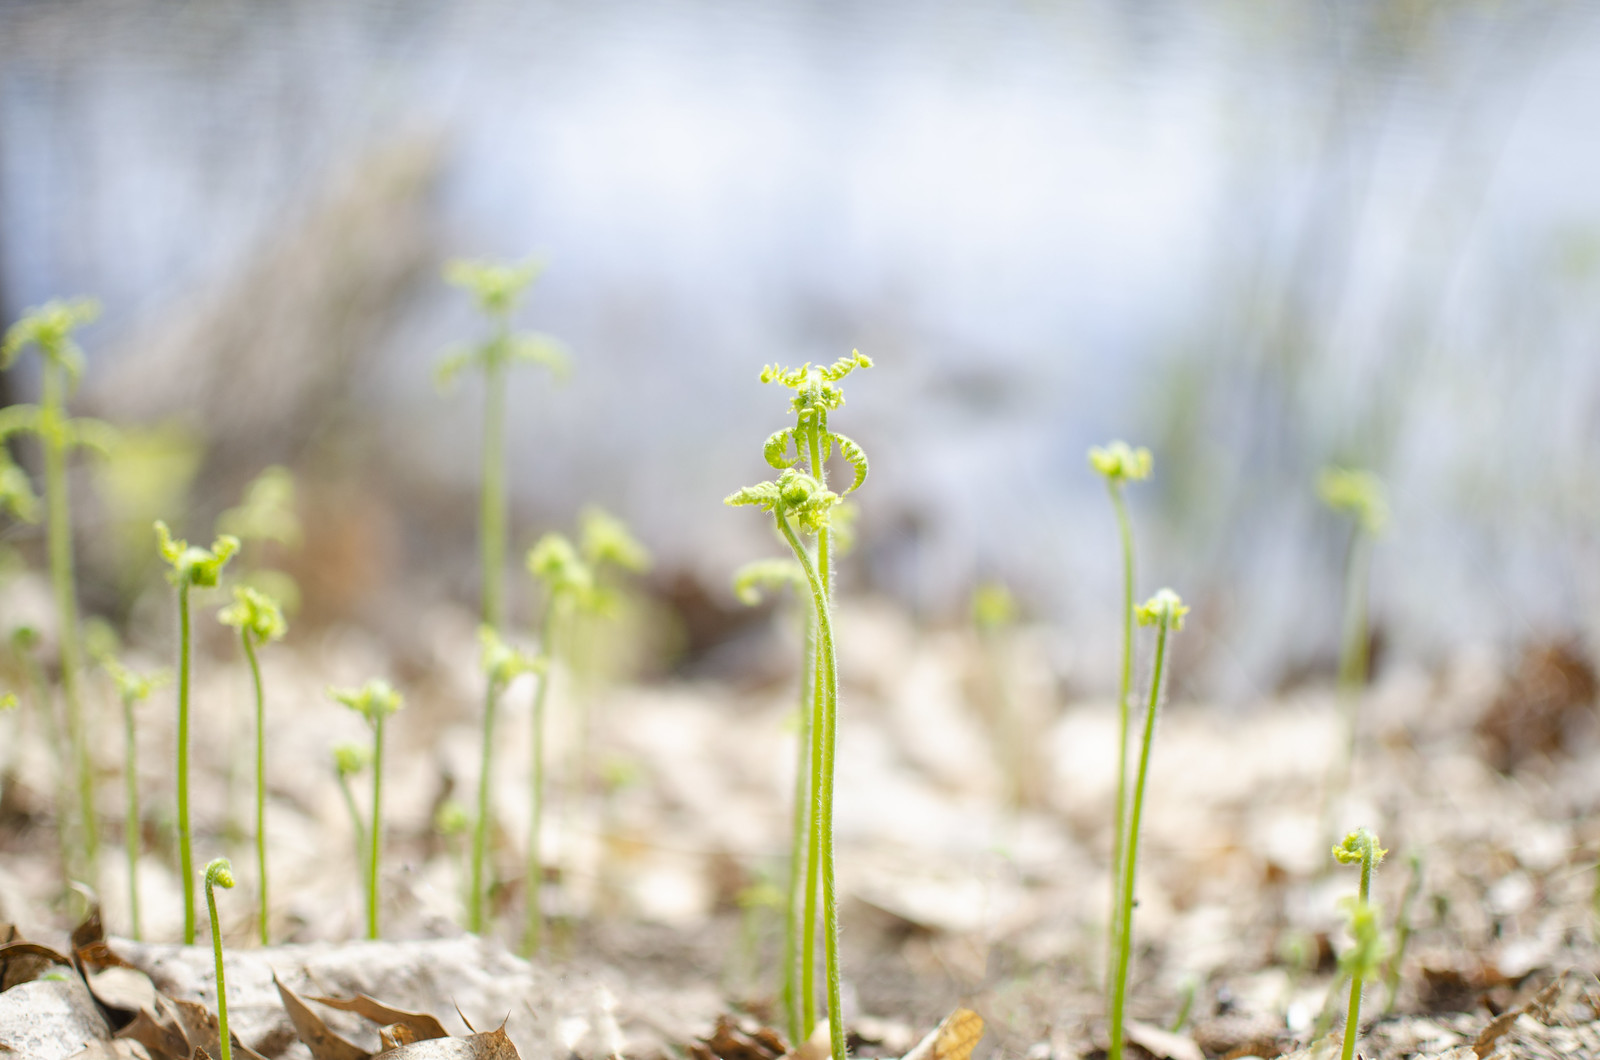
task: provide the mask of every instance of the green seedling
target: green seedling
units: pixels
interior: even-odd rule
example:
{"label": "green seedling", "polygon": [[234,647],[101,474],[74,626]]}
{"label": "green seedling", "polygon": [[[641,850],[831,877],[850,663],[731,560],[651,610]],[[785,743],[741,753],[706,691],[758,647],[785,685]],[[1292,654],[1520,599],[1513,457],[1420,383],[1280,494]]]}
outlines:
{"label": "green seedling", "polygon": [[380,679],[371,679],[358,689],[329,687],[328,694],[335,700],[362,715],[373,731],[373,748],[371,757],[373,773],[371,823],[367,833],[367,855],[365,889],[367,938],[376,940],[379,936],[379,897],[378,876],[381,842],[383,739],[385,719],[402,707],[403,698],[388,683]]}
{"label": "green seedling", "polygon": [[485,625],[479,629],[481,648],[480,662],[485,674],[485,695],[482,752],[477,803],[477,816],[473,830],[468,918],[469,931],[480,934],[484,931],[484,864],[490,825],[490,805],[495,713],[500,697],[510,683],[523,674],[542,672],[546,660],[533,658],[507,645],[491,626]]}
{"label": "green seedling", "polygon": [[[49,567],[57,614],[61,683],[76,775],[86,874],[92,879],[97,875],[98,822],[94,807],[93,777],[87,738],[90,726],[83,712],[78,682],[80,655],[66,461],[72,448],[86,447],[106,454],[115,442],[115,431],[102,421],[69,418],[64,404],[83,375],[85,358],[72,333],[99,317],[99,304],[87,298],[50,302],[31,310],[7,329],[0,345],[0,369],[11,369],[24,349],[37,348],[41,362],[41,391],[38,405],[13,405],[0,411],[0,450],[11,435],[25,432],[37,435],[42,444]],[[7,506],[21,517],[36,513],[37,502],[28,484],[7,455],[0,471]]]}
{"label": "green seedling", "polygon": [[205,891],[210,921],[217,989],[220,1060],[231,1060],[231,1045],[222,950],[222,940],[215,896],[215,888],[231,889],[236,885],[228,858],[217,858],[208,863],[205,872]]}
{"label": "green seedling", "polygon": [[526,568],[545,588],[545,599],[538,635],[543,671],[536,689],[532,710],[530,761],[530,818],[527,851],[527,863],[525,953],[537,952],[543,942],[542,894],[543,867],[540,848],[545,780],[545,714],[552,667],[556,652],[555,632],[564,614],[593,596],[594,575],[569,539],[558,533],[547,533],[526,554]]}
{"label": "green seedling", "polygon": [[482,622],[498,631],[504,619],[502,580],[507,531],[504,443],[507,368],[514,363],[542,364],[559,377],[568,373],[569,358],[561,344],[546,335],[511,332],[511,318],[530,285],[543,269],[535,262],[512,265],[460,260],[450,262],[443,271],[446,282],[469,291],[490,323],[490,336],[481,343],[453,348],[435,368],[436,381],[444,387],[469,366],[477,366],[484,374],[485,392],[480,509],[480,555],[482,566]]}
{"label": "green seedling", "polygon": [[608,634],[603,628],[627,616],[628,596],[618,574],[639,575],[649,571],[653,558],[621,520],[598,507],[587,507],[579,517],[578,551],[593,575],[593,587],[574,610],[571,629],[566,632],[566,658],[574,678],[574,705],[577,712],[576,787],[586,791],[593,777],[592,754],[593,734],[596,728],[594,693],[603,678],[611,673],[616,662],[606,651],[626,638]]}
{"label": "green seedling", "polygon": [[1350,833],[1332,851],[1335,860],[1342,864],[1360,864],[1360,878],[1358,897],[1343,899],[1340,904],[1347,916],[1348,927],[1354,943],[1339,959],[1341,973],[1351,980],[1344,1034],[1342,1060],[1353,1060],[1358,1029],[1362,987],[1366,981],[1377,978],[1384,963],[1385,956],[1376,907],[1370,903],[1371,874],[1387,852],[1378,846],[1377,837],[1367,829],[1361,828]]}
{"label": "green seedling", "polygon": [[[799,608],[802,632],[802,657],[797,732],[795,775],[781,992],[791,1042],[804,1041],[807,1030],[799,968],[802,933],[806,927],[804,918],[806,855],[809,830],[809,792],[813,701],[815,692],[813,666],[815,633],[809,607]],[[759,605],[765,591],[791,586],[799,599],[809,588],[803,567],[792,559],[769,558],[748,563],[735,572],[733,586],[736,597],[747,605]]]}
{"label": "green seedling", "polygon": [[263,593],[245,586],[235,586],[233,603],[222,609],[218,616],[220,623],[239,629],[242,647],[251,671],[255,705],[255,826],[259,887],[259,935],[262,946],[269,945],[268,910],[268,876],[265,813],[264,692],[256,650],[258,646],[282,638],[288,629],[277,601]]}
{"label": "green seedling", "polygon": [[457,870],[458,890],[464,904],[471,900],[466,893],[466,886],[470,878],[470,846],[462,841],[474,824],[466,807],[456,799],[448,798],[439,804],[433,818],[433,827],[443,843]]}
{"label": "green seedling", "polygon": [[1410,874],[1397,911],[1395,942],[1394,950],[1386,962],[1384,972],[1386,1000],[1385,1015],[1392,1013],[1398,1000],[1402,967],[1413,931],[1411,916],[1414,904],[1421,891],[1423,880],[1423,864],[1420,852],[1413,848],[1407,857]]}
{"label": "green seedling", "polygon": [[1092,447],[1089,452],[1089,461],[1092,468],[1104,476],[1117,522],[1121,544],[1123,583],[1122,650],[1118,697],[1117,781],[1114,806],[1111,856],[1112,874],[1112,914],[1108,921],[1106,973],[1108,994],[1114,973],[1121,885],[1120,877],[1125,839],[1127,804],[1127,775],[1131,706],[1130,702],[1133,659],[1135,594],[1135,555],[1133,534],[1123,492],[1126,482],[1144,480],[1152,472],[1152,456],[1145,447],[1134,448],[1121,441],[1115,441],[1104,447]]}
{"label": "green seedling", "polygon": [[1329,781],[1324,816],[1331,820],[1335,802],[1348,786],[1357,743],[1360,696],[1369,674],[1368,591],[1372,543],[1387,523],[1388,510],[1381,481],[1369,472],[1330,467],[1322,472],[1318,482],[1319,497],[1333,510],[1350,516],[1354,524],[1346,561],[1338,688],[1345,735]]}
{"label": "green seedling", "polygon": [[1154,731],[1160,700],[1168,634],[1182,629],[1187,608],[1174,591],[1163,588],[1136,609],[1136,618],[1140,625],[1158,627],[1149,699],[1144,722],[1138,767],[1128,816],[1123,865],[1120,869],[1121,897],[1117,912],[1117,939],[1116,972],[1112,985],[1110,1013],[1110,1060],[1122,1060],[1123,1050],[1125,1000],[1132,939],[1131,935],[1140,829]]}
{"label": "green seedling", "polygon": [[186,541],[172,538],[166,523],[158,520],[154,525],[158,540],[159,555],[170,565],[168,580],[176,588],[179,620],[179,657],[177,695],[177,791],[180,864],[185,899],[184,936],[186,945],[194,945],[196,935],[195,885],[189,810],[189,729],[191,669],[191,629],[189,595],[191,587],[216,587],[222,569],[239,548],[238,540],[228,535],[218,536],[210,550],[188,545]]}
{"label": "green seedling", "polygon": [[360,866],[366,846],[365,824],[357,807],[351,786],[351,779],[365,769],[370,762],[370,750],[358,744],[342,743],[333,747],[333,754],[336,776],[352,826],[356,855],[356,863]]}
{"label": "green seedling", "polygon": [[[855,351],[828,367],[787,369],[774,365],[762,369],[761,381],[778,383],[796,392],[789,405],[796,416],[796,425],[773,433],[763,446],[766,461],[781,472],[778,478],[739,490],[724,500],[729,506],[753,506],[773,514],[778,529],[804,571],[812,594],[817,633],[813,669],[812,754],[810,764],[812,813],[809,830],[804,935],[807,941],[801,963],[803,1027],[814,1024],[814,950],[820,875],[827,1007],[833,1060],[845,1060],[846,1048],[841,1006],[838,917],[833,840],[833,785],[839,688],[831,606],[831,515],[843,496],[862,486],[869,472],[866,454],[854,441],[829,429],[828,413],[845,403],[839,382],[857,368],[871,367],[871,360]],[[835,447],[854,472],[851,485],[839,494],[827,489],[825,464]],[[810,534],[816,538],[815,557],[798,535]],[[795,468],[803,461],[810,473]]]}
{"label": "green seedling", "polygon": [[141,819],[136,737],[135,707],[171,678],[164,671],[142,676],[131,671],[112,655],[106,654],[99,657],[100,664],[114,683],[123,712],[124,732],[126,803],[124,834],[126,852],[132,938],[136,941],[142,940],[140,890],[138,884],[138,866],[141,854]]}

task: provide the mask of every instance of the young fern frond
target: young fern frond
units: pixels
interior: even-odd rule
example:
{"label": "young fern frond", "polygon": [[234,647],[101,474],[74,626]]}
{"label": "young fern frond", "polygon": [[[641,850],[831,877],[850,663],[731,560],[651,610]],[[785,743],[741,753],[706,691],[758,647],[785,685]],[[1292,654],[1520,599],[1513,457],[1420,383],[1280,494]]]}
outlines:
{"label": "young fern frond", "polygon": [[1332,851],[1334,859],[1341,864],[1360,864],[1360,878],[1358,896],[1342,899],[1340,905],[1345,912],[1354,945],[1338,958],[1341,972],[1351,980],[1344,1035],[1342,1060],[1353,1060],[1358,1030],[1362,987],[1367,980],[1377,978],[1387,956],[1379,925],[1377,910],[1370,902],[1371,874],[1387,852],[1378,845],[1377,837],[1364,827],[1347,834]]}
{"label": "young fern frond", "polygon": [[494,723],[498,702],[503,691],[515,678],[524,674],[544,672],[545,660],[532,657],[508,645],[491,626],[483,625],[479,631],[481,648],[480,661],[486,680],[482,750],[477,805],[477,818],[473,829],[471,877],[468,911],[468,930],[481,935],[485,923],[483,902],[485,894],[484,866],[489,828]]}
{"label": "young fern frond", "polygon": [[210,551],[173,538],[165,522],[159,520],[154,524],[160,557],[169,564],[168,579],[177,591],[179,626],[177,788],[180,870],[184,884],[184,936],[186,945],[193,945],[196,935],[195,884],[189,810],[189,736],[191,661],[191,631],[189,594],[192,587],[215,587],[222,569],[239,548],[239,540],[229,535],[218,536]]}
{"label": "young fern frond", "polygon": [[330,687],[327,692],[331,698],[361,715],[373,730],[373,749],[371,759],[373,770],[371,825],[367,832],[367,856],[365,889],[367,938],[379,938],[379,865],[382,831],[382,793],[384,730],[386,718],[400,709],[404,698],[386,682],[380,679],[370,679],[359,689]]}
{"label": "young fern frond", "polygon": [[231,1042],[227,1006],[227,995],[222,954],[222,941],[214,888],[231,889],[236,885],[228,858],[218,858],[208,863],[204,873],[205,891],[210,921],[217,992],[219,1044],[221,1060],[231,1060]]}
{"label": "young fern frond", "polygon": [[140,675],[130,670],[111,654],[105,653],[98,656],[99,663],[113,681],[123,710],[126,800],[124,843],[126,851],[130,909],[131,936],[136,942],[142,939],[141,907],[138,869],[141,853],[141,820],[135,718],[134,710],[137,704],[149,698],[154,690],[170,681],[170,674],[162,671],[147,675]]}

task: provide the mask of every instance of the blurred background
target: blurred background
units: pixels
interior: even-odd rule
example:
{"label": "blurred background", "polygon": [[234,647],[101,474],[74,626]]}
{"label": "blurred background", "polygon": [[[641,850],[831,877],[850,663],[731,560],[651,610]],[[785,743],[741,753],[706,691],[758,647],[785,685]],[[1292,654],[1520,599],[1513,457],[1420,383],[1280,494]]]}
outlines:
{"label": "blurred background", "polygon": [[[894,600],[923,624],[966,623],[975,585],[1006,582],[1029,620],[1051,627],[1056,680],[1071,694],[1113,688],[1119,594],[1115,526],[1086,447],[1118,437],[1153,448],[1155,477],[1130,489],[1145,593],[1170,583],[1198,608],[1178,678],[1182,693],[1245,701],[1334,670],[1347,523],[1318,504],[1314,480],[1330,462],[1372,469],[1388,482],[1393,518],[1374,555],[1373,608],[1381,659],[1437,664],[1462,646],[1593,635],[1600,577],[1600,7],[1574,3],[1284,2],[938,4],[397,2],[5,2],[0,13],[0,318],[59,295],[96,295],[106,312],[84,338],[91,366],[76,408],[118,422],[134,441],[114,471],[84,472],[87,611],[134,615],[150,518],[163,514],[199,538],[268,463],[295,469],[308,538],[297,574],[307,615],[404,634],[406,598],[474,603],[479,388],[435,391],[430,368],[447,346],[483,333],[468,298],[438,276],[447,258],[541,259],[548,267],[517,319],[569,346],[575,370],[560,386],[538,369],[512,376],[513,552],[593,502],[623,516],[658,557],[648,589],[665,624],[654,672],[748,677],[770,615],[747,615],[727,587],[738,562],[777,551],[764,520],[720,505],[732,489],[768,476],[760,442],[788,420],[785,393],[756,381],[764,362],[830,361],[858,347],[878,364],[850,378],[835,423],[872,457],[847,587]],[[32,399],[31,365],[0,379],[6,401]]]}

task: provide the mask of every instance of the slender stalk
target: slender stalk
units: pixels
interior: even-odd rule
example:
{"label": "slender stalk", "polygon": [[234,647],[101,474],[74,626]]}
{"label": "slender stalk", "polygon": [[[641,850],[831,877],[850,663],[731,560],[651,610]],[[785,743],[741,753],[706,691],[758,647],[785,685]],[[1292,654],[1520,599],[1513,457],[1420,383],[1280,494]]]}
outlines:
{"label": "slender stalk", "polygon": [[[815,957],[819,896],[818,891],[819,875],[825,875],[831,865],[831,852],[827,861],[823,860],[824,833],[819,807],[821,798],[820,779],[825,770],[826,711],[826,661],[820,635],[814,642],[812,685],[813,697],[811,776],[811,838],[808,854],[804,932],[805,952],[802,977],[804,1040],[809,1037],[815,1018],[816,993],[815,976]],[[824,525],[817,533],[815,582],[825,601],[831,600],[831,530]],[[826,468],[821,446],[821,429],[815,426],[807,434],[809,469],[821,488],[826,488]],[[831,849],[831,830],[825,841]],[[830,1004],[829,1013],[837,1012]]]}
{"label": "slender stalk", "polygon": [[[506,367],[503,355],[492,355],[484,359],[485,398],[480,509],[480,552],[482,567],[482,599],[484,623],[497,631],[502,627],[504,612],[502,583],[506,542],[506,498],[504,440],[506,394],[505,379]],[[497,319],[496,351],[503,351],[508,340],[506,319],[502,316]]]}
{"label": "slender stalk", "polygon": [[833,790],[838,689],[837,666],[829,597],[819,570],[780,508],[775,517],[779,527],[800,562],[811,585],[818,633],[818,653],[824,664],[823,680],[815,698],[821,708],[814,723],[813,743],[821,752],[812,756],[816,802],[812,836],[822,875],[826,992],[832,1060],[846,1060],[847,1051],[842,1016],[838,910],[833,841]]}
{"label": "slender stalk", "polygon": [[547,697],[554,664],[554,646],[551,642],[557,615],[557,595],[552,591],[546,602],[541,622],[540,646],[546,665],[544,672],[538,675],[531,716],[530,777],[530,818],[527,851],[524,952],[529,955],[539,952],[543,939],[542,895],[543,867],[540,848],[543,807],[543,791],[545,776],[545,717]]}
{"label": "slender stalk", "polygon": [[491,676],[486,682],[484,709],[483,740],[477,802],[477,814],[472,839],[468,917],[468,930],[481,935],[484,927],[483,903],[484,893],[484,867],[490,812],[491,776],[495,713],[500,693],[499,683]]}
{"label": "slender stalk", "polygon": [[265,814],[264,698],[262,678],[249,626],[240,626],[240,632],[242,645],[251,671],[255,701],[255,842],[258,861],[259,903],[258,917],[260,942],[264,946],[269,945],[268,911],[269,906]]}
{"label": "slender stalk", "polygon": [[177,585],[180,651],[178,682],[177,773],[178,828],[180,865],[184,894],[184,943],[193,946],[196,938],[196,902],[189,808],[189,733],[191,654],[191,626],[189,602],[189,582],[185,579]]}
{"label": "slender stalk", "polygon": [[[1342,1060],[1353,1060],[1359,1022],[1359,1011],[1364,977],[1358,972],[1351,975],[1351,985],[1344,1034]],[[1362,854],[1358,902],[1365,906],[1369,900],[1371,876],[1374,862],[1372,842],[1367,842]]]}
{"label": "slender stalk", "polygon": [[374,732],[372,825],[369,836],[369,856],[367,870],[367,937],[374,940],[379,937],[378,876],[381,842],[382,781],[384,716],[383,711],[375,711],[374,716]]}
{"label": "slender stalk", "polygon": [[124,837],[126,851],[132,938],[136,941],[142,941],[140,894],[138,880],[138,867],[141,850],[141,822],[134,712],[135,698],[124,693],[121,697],[124,717],[126,805]]}
{"label": "slender stalk", "polygon": [[[802,666],[795,772],[795,783],[785,939],[783,993],[790,1041],[797,1048],[808,1034],[805,1015],[807,1003],[799,978],[801,940],[805,937],[808,954],[813,942],[802,933],[807,922],[804,918],[809,806],[814,797],[810,786],[811,776],[812,715],[817,685],[812,667]],[[802,612],[803,660],[815,659],[814,623],[808,613]]]}
{"label": "slender stalk", "polygon": [[217,991],[219,1042],[221,1060],[231,1060],[231,1038],[228,1019],[226,990],[222,952],[222,940],[215,896],[214,887],[218,885],[229,890],[235,885],[227,859],[219,858],[209,864],[205,876],[205,893],[209,914]]}
{"label": "slender stalk", "polygon": [[1143,731],[1139,762],[1125,838],[1125,852],[1120,874],[1122,894],[1119,912],[1117,965],[1112,994],[1109,1060],[1121,1060],[1123,1055],[1124,1019],[1127,978],[1131,947],[1131,929],[1140,827],[1154,728],[1158,710],[1169,622],[1164,619],[1159,622],[1150,696]]}
{"label": "slender stalk", "polygon": [[343,799],[352,822],[355,841],[357,865],[361,862],[366,846],[366,832],[365,825],[355,801],[347,776],[340,771],[337,776]]}
{"label": "slender stalk", "polygon": [[65,386],[64,370],[53,358],[45,357],[42,364],[41,414],[45,420],[42,445],[48,519],[48,558],[58,618],[58,634],[62,692],[66,708],[66,723],[75,764],[86,875],[93,882],[98,876],[98,824],[94,806],[93,775],[88,745],[88,733],[78,687],[79,651],[77,609],[74,582],[69,499],[67,489],[64,394]]}
{"label": "slender stalk", "polygon": [[1135,558],[1132,531],[1119,479],[1107,477],[1108,491],[1117,519],[1122,548],[1124,593],[1122,662],[1119,681],[1118,706],[1117,777],[1111,854],[1112,876],[1111,913],[1108,919],[1106,972],[1109,994],[1119,940],[1118,912],[1121,889],[1121,871],[1127,808],[1127,765],[1131,706],[1130,701],[1134,631]]}

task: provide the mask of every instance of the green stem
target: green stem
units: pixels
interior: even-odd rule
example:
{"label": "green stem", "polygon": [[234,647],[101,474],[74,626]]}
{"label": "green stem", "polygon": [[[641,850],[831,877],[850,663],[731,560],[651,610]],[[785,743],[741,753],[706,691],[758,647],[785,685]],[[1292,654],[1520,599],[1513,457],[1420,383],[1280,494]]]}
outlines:
{"label": "green stem", "polygon": [[543,928],[542,905],[543,868],[540,847],[543,808],[545,719],[547,697],[555,661],[554,647],[551,642],[557,615],[557,596],[553,592],[546,602],[541,622],[540,645],[545,664],[544,672],[539,674],[532,707],[530,761],[530,815],[527,852],[524,953],[530,955],[537,953],[542,945]]}
{"label": "green stem", "polygon": [[[822,878],[827,1009],[832,1060],[846,1060],[847,1052],[842,1015],[838,910],[833,837],[833,788],[836,747],[838,676],[829,597],[817,563],[815,565],[781,509],[776,516],[779,528],[789,543],[811,584],[817,623],[819,654],[824,664],[824,676],[816,698],[821,707],[819,725],[814,724],[813,743],[820,745],[821,755],[813,755],[813,780],[816,802],[813,832],[814,850],[818,847]],[[819,534],[819,551],[823,539]]]}
{"label": "green stem", "polygon": [[373,771],[372,826],[368,837],[369,853],[367,872],[367,937],[374,940],[379,937],[378,876],[381,842],[382,768],[384,721],[383,711],[375,711]]}
{"label": "green stem", "polygon": [[337,777],[346,807],[352,822],[355,841],[356,863],[358,867],[363,858],[366,846],[365,827],[351,789],[348,778],[344,773],[338,772]]}
{"label": "green stem", "polygon": [[501,628],[504,616],[502,577],[507,529],[504,436],[506,398],[504,348],[507,342],[507,322],[503,319],[498,322],[494,353],[484,360],[485,396],[480,519],[480,552],[482,567],[482,602],[484,623],[497,631]]}
{"label": "green stem", "polygon": [[1112,879],[1111,914],[1108,920],[1106,969],[1108,993],[1114,971],[1114,958],[1118,948],[1120,879],[1126,826],[1127,774],[1134,625],[1135,560],[1132,530],[1121,488],[1115,479],[1107,478],[1108,490],[1118,523],[1123,559],[1123,646],[1118,698],[1117,776],[1111,853]]}
{"label": "green stem", "polygon": [[[1353,1060],[1359,1025],[1359,1014],[1363,978],[1358,968],[1351,976],[1351,985],[1344,1031],[1342,1060]],[[1369,901],[1370,885],[1374,859],[1373,848],[1376,841],[1369,836],[1363,848],[1358,902],[1364,906]]]}
{"label": "green stem", "polygon": [[255,840],[258,863],[259,892],[258,899],[259,938],[263,947],[269,945],[268,912],[269,905],[265,803],[264,708],[264,695],[262,679],[257,657],[248,627],[241,626],[241,639],[251,672],[255,699]]}
{"label": "green stem", "polygon": [[497,682],[491,677],[487,680],[484,707],[483,738],[477,804],[477,815],[472,839],[468,928],[473,933],[481,934],[483,930],[484,865],[490,814],[491,773],[495,715],[500,690]]}
{"label": "green stem", "polygon": [[93,775],[88,743],[88,732],[78,688],[79,651],[77,610],[74,583],[71,530],[66,465],[66,415],[64,407],[64,370],[48,356],[43,363],[41,406],[43,453],[48,519],[48,558],[57,612],[61,681],[66,709],[66,722],[75,764],[87,879],[93,883],[97,878],[98,852],[98,824],[94,806]]}
{"label": "green stem", "polygon": [[[801,941],[804,936],[805,882],[807,866],[808,807],[814,796],[810,787],[811,773],[810,769],[812,722],[816,686],[810,661],[815,658],[814,624],[807,613],[802,612],[802,669],[795,771],[795,781],[784,957],[783,991],[790,1041],[796,1049],[803,1042],[807,1033],[805,1014],[807,1006],[799,977]],[[806,945],[808,952],[812,944],[808,939]]]}
{"label": "green stem", "polygon": [[222,940],[212,878],[208,872],[205,884],[205,891],[209,914],[212,938],[217,989],[220,1060],[231,1060],[231,1039],[228,1021],[226,993],[222,953]]}
{"label": "green stem", "polygon": [[141,823],[134,710],[135,698],[124,694],[122,698],[125,735],[125,774],[126,796],[125,833],[132,939],[142,941],[140,894],[138,882],[138,870],[141,842]]}
{"label": "green stem", "polygon": [[193,946],[196,938],[196,917],[192,841],[189,811],[189,725],[190,703],[191,637],[189,598],[189,584],[186,578],[178,586],[179,633],[180,651],[178,682],[177,773],[178,828],[180,865],[184,894],[184,943]]}
{"label": "green stem", "polygon": [[1124,1018],[1127,980],[1132,938],[1131,930],[1140,828],[1154,729],[1158,711],[1169,622],[1164,617],[1159,624],[1150,695],[1143,731],[1139,762],[1125,838],[1125,855],[1120,874],[1122,893],[1119,911],[1117,965],[1112,994],[1109,1060],[1121,1060],[1123,1054]]}

